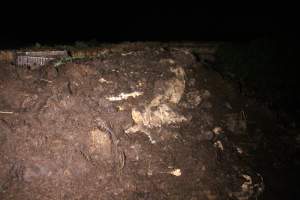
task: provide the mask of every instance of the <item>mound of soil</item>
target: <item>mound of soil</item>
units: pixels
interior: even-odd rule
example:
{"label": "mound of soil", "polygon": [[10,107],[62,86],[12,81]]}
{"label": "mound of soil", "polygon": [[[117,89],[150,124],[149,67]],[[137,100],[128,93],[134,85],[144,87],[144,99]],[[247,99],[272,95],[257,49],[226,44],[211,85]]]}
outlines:
{"label": "mound of soil", "polygon": [[33,70],[6,64],[0,65],[0,199],[157,199],[249,199],[258,197],[263,192],[264,184],[261,176],[250,167],[247,159],[246,152],[233,138],[239,138],[239,141],[248,141],[248,129],[246,116],[239,103],[239,97],[235,90],[217,74],[203,67],[189,51],[183,48],[166,49],[145,47],[137,50],[111,51],[98,58],[67,63],[57,68],[51,65]]}

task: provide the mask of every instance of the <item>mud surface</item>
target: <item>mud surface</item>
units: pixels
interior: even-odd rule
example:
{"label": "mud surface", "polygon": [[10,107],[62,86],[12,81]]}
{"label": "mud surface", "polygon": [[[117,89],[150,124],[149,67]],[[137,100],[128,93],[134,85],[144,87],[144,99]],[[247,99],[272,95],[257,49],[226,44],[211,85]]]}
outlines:
{"label": "mud surface", "polygon": [[32,70],[1,63],[0,71],[0,199],[156,199],[256,199],[264,190],[263,178],[249,163],[247,148],[249,147],[249,121],[244,104],[236,91],[217,74],[203,67],[187,49],[146,48],[128,49],[121,51],[105,51],[101,57],[82,61],[71,62],[56,68],[51,65],[36,70]]}

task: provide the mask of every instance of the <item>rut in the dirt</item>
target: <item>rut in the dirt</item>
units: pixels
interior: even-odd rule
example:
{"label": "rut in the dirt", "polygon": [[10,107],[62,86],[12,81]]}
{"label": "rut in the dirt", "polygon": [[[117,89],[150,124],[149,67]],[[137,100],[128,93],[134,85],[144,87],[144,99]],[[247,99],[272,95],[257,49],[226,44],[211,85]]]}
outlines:
{"label": "rut in the dirt", "polygon": [[104,49],[102,55],[87,60],[70,62],[55,68],[52,64],[33,70],[2,63],[0,69],[0,199],[210,199],[249,199],[257,197],[263,190],[262,177],[248,166],[242,147],[230,139],[229,135],[247,138],[247,124],[241,108],[233,103],[238,95],[220,76],[202,66],[188,48],[145,48],[120,50],[116,51]]}

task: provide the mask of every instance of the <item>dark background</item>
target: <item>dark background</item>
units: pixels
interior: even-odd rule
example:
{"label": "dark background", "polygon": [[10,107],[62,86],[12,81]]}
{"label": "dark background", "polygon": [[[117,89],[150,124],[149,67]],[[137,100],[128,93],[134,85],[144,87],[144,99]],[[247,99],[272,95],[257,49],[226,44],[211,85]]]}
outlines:
{"label": "dark background", "polygon": [[1,6],[1,20],[0,43],[2,48],[12,48],[32,44],[38,42],[42,44],[65,43],[71,43],[78,41],[96,40],[102,42],[143,41],[245,41],[262,37],[286,36],[290,37],[296,34],[297,27],[296,18],[291,10],[287,15],[283,9],[279,11],[261,5],[255,6],[244,5],[237,9],[235,5],[224,7],[220,6],[218,9],[213,7],[208,8],[200,4],[196,5],[191,4],[177,5],[170,4],[163,6],[159,4],[129,5],[117,5],[111,6],[81,2],[75,5],[74,1],[67,4],[54,3],[50,2],[37,2],[34,4],[22,5],[18,2],[9,7]]}

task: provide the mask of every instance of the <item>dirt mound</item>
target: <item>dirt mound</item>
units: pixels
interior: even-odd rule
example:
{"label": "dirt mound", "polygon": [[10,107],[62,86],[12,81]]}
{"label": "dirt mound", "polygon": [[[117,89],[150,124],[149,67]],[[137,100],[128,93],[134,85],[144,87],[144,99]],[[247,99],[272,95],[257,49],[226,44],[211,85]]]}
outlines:
{"label": "dirt mound", "polygon": [[[111,51],[102,58],[73,62],[56,68],[50,65],[36,70],[30,70],[4,64],[0,66],[0,199],[210,199],[252,199],[263,191],[263,183],[261,177],[248,167],[247,163],[243,161],[243,151],[227,135],[227,126],[228,114],[234,113],[229,102],[236,96],[226,93],[230,89],[219,76],[202,67],[189,51],[178,48],[167,50],[160,48],[141,48],[135,51],[125,52]],[[232,125],[229,129],[231,133],[238,127],[238,134],[242,135],[240,127]]]}

